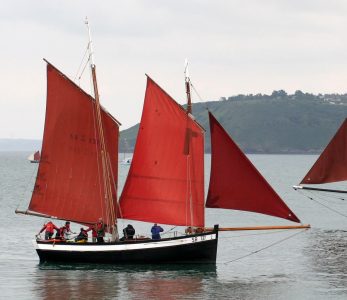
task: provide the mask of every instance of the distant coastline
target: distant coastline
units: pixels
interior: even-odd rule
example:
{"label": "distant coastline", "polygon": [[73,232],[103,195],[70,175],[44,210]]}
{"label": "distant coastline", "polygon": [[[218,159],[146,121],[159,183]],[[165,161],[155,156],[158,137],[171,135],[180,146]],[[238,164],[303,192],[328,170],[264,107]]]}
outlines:
{"label": "distant coastline", "polygon": [[5,138],[7,139],[0,139],[0,151],[3,152],[25,151],[27,152],[39,150],[41,149],[42,141],[43,140],[27,139],[11,139]]}
{"label": "distant coastline", "polygon": [[[37,150],[41,150],[42,142],[41,140],[23,139],[0,139],[0,152],[33,152]],[[311,151],[283,151],[273,152],[249,151],[245,150],[247,154],[267,154],[290,155],[315,155],[320,153],[320,151],[313,150]],[[119,153],[133,153],[133,149],[125,150],[122,146],[119,150]],[[210,154],[209,150],[205,153]]]}
{"label": "distant coastline", "polygon": [[[240,95],[229,97],[221,97],[220,101],[198,102],[193,104],[193,112],[196,119],[206,131],[205,138],[205,152],[210,154],[210,135],[206,107],[212,112],[242,150],[248,154],[320,154],[347,116],[347,94],[320,94],[316,95],[297,91],[293,94],[288,94],[283,90],[273,91],[271,95],[259,94]],[[31,151],[40,150],[42,141],[33,139],[0,139],[0,151]],[[140,124],[137,124],[120,132],[119,145],[119,152],[133,153]]]}

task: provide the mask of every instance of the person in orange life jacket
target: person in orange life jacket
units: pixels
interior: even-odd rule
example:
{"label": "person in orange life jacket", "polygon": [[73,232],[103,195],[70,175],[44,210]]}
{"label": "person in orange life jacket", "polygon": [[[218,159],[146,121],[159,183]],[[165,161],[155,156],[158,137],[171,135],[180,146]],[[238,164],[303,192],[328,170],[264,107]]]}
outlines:
{"label": "person in orange life jacket", "polygon": [[99,220],[97,224],[96,225],[97,241],[99,243],[104,243],[104,239],[106,226],[103,222],[102,218],[99,218]]}
{"label": "person in orange life jacket", "polygon": [[157,225],[157,223],[155,223],[153,227],[152,225],[151,231],[152,235],[152,238],[153,240],[157,240],[161,239],[160,235],[161,234],[159,233],[164,231],[162,227]]}
{"label": "person in orange life jacket", "polygon": [[88,239],[88,235],[87,231],[84,228],[80,228],[80,232],[78,236],[75,238],[75,242],[82,241],[86,242]]}
{"label": "person in orange life jacket", "polygon": [[46,230],[45,233],[45,240],[48,240],[52,238],[54,231],[55,229],[58,233],[59,229],[57,226],[56,226],[50,221],[44,225],[38,234],[38,235],[44,231],[45,230]]}
{"label": "person in orange life jacket", "polygon": [[60,227],[58,232],[57,233],[55,238],[58,239],[67,239],[69,233],[73,233],[70,228],[70,223],[71,222],[67,221],[64,226]]}

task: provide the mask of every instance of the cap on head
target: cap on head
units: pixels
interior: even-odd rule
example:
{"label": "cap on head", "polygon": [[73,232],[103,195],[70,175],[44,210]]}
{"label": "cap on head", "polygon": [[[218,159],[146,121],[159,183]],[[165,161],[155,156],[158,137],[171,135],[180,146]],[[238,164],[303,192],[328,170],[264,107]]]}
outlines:
{"label": "cap on head", "polygon": [[67,225],[71,223],[68,221],[65,222],[66,226]]}

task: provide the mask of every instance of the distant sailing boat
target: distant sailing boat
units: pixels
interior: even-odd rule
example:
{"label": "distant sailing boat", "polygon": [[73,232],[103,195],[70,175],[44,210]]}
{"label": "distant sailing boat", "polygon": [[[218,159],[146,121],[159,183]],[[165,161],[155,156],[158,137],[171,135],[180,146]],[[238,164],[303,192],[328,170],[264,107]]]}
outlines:
{"label": "distant sailing boat", "polygon": [[30,155],[29,155],[27,159],[32,163],[39,163],[40,159],[40,153],[41,152],[37,151],[36,152]]}
{"label": "distant sailing boat", "polygon": [[120,162],[121,165],[124,165],[129,166],[130,165],[132,161],[132,157],[128,157],[126,156],[126,152],[124,151],[129,151],[129,146],[126,138],[123,138],[123,146],[124,150],[123,154],[123,158]]}
{"label": "distant sailing boat", "polygon": [[[106,263],[216,263],[219,225],[205,229],[204,168],[204,130],[191,116],[190,85],[189,78],[185,77],[188,100],[188,112],[184,109],[148,76],[143,111],[132,163],[119,203],[117,203],[117,182],[119,122],[103,109],[99,103],[94,62],[91,66],[95,93],[95,99],[83,91],[47,61],[47,107],[41,159],[32,198],[27,210],[15,212],[70,221],[82,224],[95,224],[100,216],[105,220],[111,235],[110,240],[102,244],[87,242],[83,244],[63,241],[36,239],[35,246],[41,261]],[[223,208],[250,211],[282,218],[295,222],[301,222],[265,180],[210,113],[212,152],[211,178],[206,207]],[[121,241],[118,237],[117,222],[119,218],[187,227],[187,234],[156,240],[144,238]],[[303,226],[288,226],[285,228],[303,228]]]}
{"label": "distant sailing boat", "polygon": [[338,182],[347,180],[347,120],[346,118],[338,130],[335,135],[321,154],[313,166],[301,181],[299,186],[294,186],[294,189],[300,189],[316,191],[339,193],[347,193],[347,191],[334,189],[320,188],[308,186],[303,186],[302,184],[308,185],[315,184],[320,184]]}

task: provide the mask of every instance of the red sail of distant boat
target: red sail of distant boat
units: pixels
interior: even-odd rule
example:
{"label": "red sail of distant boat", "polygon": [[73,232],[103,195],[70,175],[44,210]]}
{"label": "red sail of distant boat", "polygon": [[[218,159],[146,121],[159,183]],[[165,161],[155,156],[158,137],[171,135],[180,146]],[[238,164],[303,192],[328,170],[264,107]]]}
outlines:
{"label": "red sail of distant boat", "polygon": [[152,80],[148,77],[142,117],[131,166],[120,200],[121,214],[123,218],[135,220],[168,224],[196,226],[204,226],[204,130],[191,117],[186,111]]}
{"label": "red sail of distant boat", "polygon": [[27,159],[32,163],[38,163],[40,160],[40,152],[38,151],[35,152],[29,155]]}
{"label": "red sail of distant boat", "polygon": [[[41,159],[34,189],[28,211],[81,223],[94,223],[102,216],[105,221],[104,196],[104,184],[100,154],[100,145],[96,128],[95,100],[76,85],[48,62],[47,67],[47,100],[45,126],[43,140]],[[102,117],[105,139],[112,167],[112,182],[117,183],[118,161],[118,144],[119,124],[110,114],[102,109]],[[115,207],[117,199],[115,184],[112,191]]]}
{"label": "red sail of distant boat", "polygon": [[40,159],[40,152],[38,151],[37,150],[34,154],[34,159],[35,161],[39,161]]}
{"label": "red sail of distant boat", "polygon": [[273,189],[222,127],[210,112],[209,116],[211,135],[211,171],[209,189],[207,198],[206,207],[213,208],[222,208],[246,211],[255,212],[287,219],[296,222],[300,221]]}
{"label": "red sail of distant boat", "polygon": [[342,181],[347,180],[347,119],[346,119],[330,142],[315,163],[310,170],[306,175],[301,182],[301,184],[315,184],[328,183]]}

